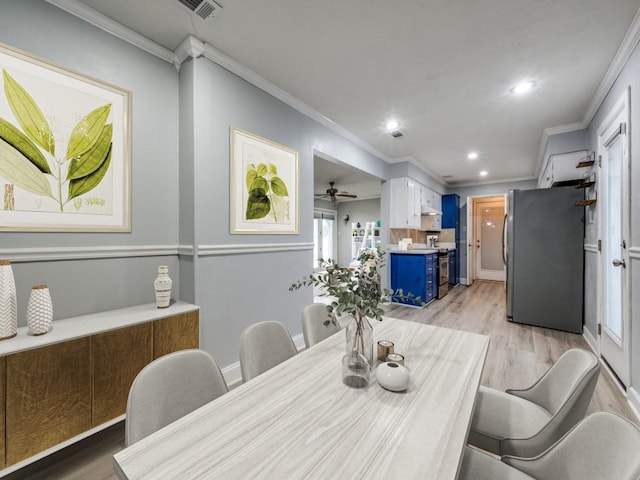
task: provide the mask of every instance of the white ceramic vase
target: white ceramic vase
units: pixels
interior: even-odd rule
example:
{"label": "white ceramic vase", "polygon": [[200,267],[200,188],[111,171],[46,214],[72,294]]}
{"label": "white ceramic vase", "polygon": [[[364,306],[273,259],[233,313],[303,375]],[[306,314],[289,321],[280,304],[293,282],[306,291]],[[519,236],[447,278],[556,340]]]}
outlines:
{"label": "white ceramic vase", "polygon": [[172,281],[168,274],[168,266],[158,266],[158,275],[154,282],[157,307],[160,308],[167,308],[170,304],[172,285]]}
{"label": "white ceramic vase", "polygon": [[35,285],[32,288],[27,308],[27,321],[28,333],[32,335],[41,335],[47,333],[52,329],[53,315],[53,311],[51,298],[49,290],[46,285]]}
{"label": "white ceramic vase", "polygon": [[14,278],[10,261],[6,260],[0,260],[0,340],[4,340],[9,339],[17,335],[17,310],[16,291]]}

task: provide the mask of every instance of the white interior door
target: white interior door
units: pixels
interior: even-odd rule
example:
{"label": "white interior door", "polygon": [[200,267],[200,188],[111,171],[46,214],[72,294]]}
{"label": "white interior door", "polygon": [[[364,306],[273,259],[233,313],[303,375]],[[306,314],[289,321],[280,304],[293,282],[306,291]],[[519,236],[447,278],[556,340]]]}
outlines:
{"label": "white interior door", "polygon": [[598,152],[601,161],[600,196],[600,237],[602,241],[601,260],[601,276],[599,297],[601,301],[601,321],[600,353],[624,385],[629,385],[630,363],[629,277],[627,268],[628,260],[627,244],[629,236],[629,141],[627,133],[628,115],[628,93],[617,105],[598,131],[599,135]]}
{"label": "white interior door", "polygon": [[476,199],[474,203],[476,268],[476,278],[484,280],[505,281],[505,266],[503,260],[503,225],[505,206],[504,197],[492,197],[484,199]]}

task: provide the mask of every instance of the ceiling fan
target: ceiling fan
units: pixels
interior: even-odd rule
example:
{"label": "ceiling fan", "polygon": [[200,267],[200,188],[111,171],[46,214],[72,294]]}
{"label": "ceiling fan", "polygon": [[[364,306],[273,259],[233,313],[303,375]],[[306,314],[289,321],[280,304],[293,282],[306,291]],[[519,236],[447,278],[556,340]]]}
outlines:
{"label": "ceiling fan", "polygon": [[337,203],[338,199],[337,197],[353,198],[357,198],[357,195],[346,192],[339,192],[334,186],[335,182],[329,182],[330,188],[326,190],[326,193],[322,194],[315,194],[315,198],[328,198],[333,204]]}

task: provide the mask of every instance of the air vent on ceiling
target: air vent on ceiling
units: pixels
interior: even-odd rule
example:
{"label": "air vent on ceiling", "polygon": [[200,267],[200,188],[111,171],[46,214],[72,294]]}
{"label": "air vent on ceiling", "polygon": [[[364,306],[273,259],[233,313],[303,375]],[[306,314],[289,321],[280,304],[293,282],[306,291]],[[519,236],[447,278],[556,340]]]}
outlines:
{"label": "air vent on ceiling", "polygon": [[403,136],[403,133],[401,131],[397,130],[392,132],[391,131],[391,136],[395,138],[398,138]]}
{"label": "air vent on ceiling", "polygon": [[205,19],[216,16],[223,7],[218,4],[212,0],[178,0],[178,2],[187,7],[191,11],[203,19]]}

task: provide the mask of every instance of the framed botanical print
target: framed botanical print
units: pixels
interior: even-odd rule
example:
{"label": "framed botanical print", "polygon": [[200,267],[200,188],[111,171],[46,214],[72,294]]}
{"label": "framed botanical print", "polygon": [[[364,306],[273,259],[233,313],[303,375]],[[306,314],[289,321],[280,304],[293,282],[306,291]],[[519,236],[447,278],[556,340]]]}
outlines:
{"label": "framed botanical print", "polygon": [[0,214],[0,231],[130,231],[130,153],[130,92],[50,63],[6,45],[0,44],[0,64],[2,88],[0,92],[0,195],[2,199]]}
{"label": "framed botanical print", "polygon": [[230,182],[230,229],[232,234],[299,234],[299,156],[296,150],[232,126],[230,143],[231,147]]}

